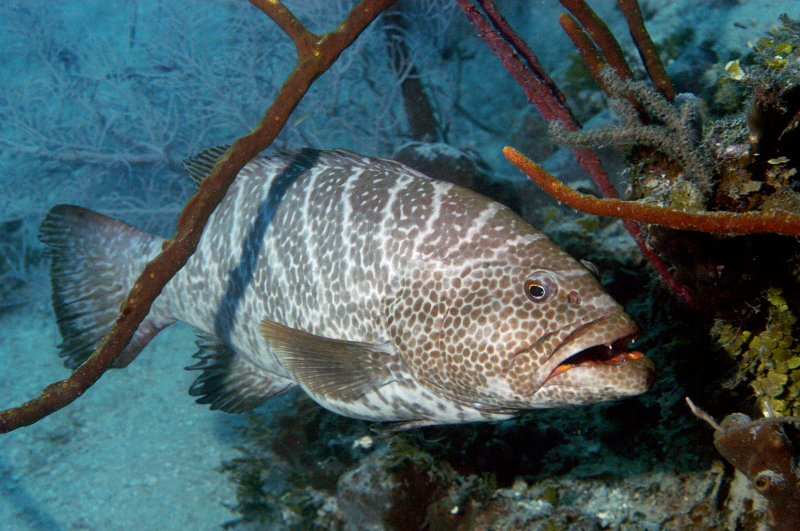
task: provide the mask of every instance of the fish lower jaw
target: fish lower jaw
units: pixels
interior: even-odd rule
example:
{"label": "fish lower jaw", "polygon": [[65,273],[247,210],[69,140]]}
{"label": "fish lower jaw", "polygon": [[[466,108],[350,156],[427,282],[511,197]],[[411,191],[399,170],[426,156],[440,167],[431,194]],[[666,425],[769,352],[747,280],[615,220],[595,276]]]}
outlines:
{"label": "fish lower jaw", "polygon": [[627,345],[635,335],[629,335],[608,343],[593,346],[569,356],[553,369],[546,379],[542,387],[560,385],[587,387],[612,387],[623,395],[638,394],[647,390],[654,383],[655,371],[652,361],[640,352],[627,349]]}
{"label": "fish lower jaw", "polygon": [[542,388],[575,389],[581,389],[584,400],[593,394],[597,395],[596,399],[588,402],[597,402],[641,394],[651,387],[655,379],[655,370],[653,362],[646,356],[639,352],[630,351],[618,353],[603,360],[592,359],[573,364],[569,363],[559,365],[550,375]]}

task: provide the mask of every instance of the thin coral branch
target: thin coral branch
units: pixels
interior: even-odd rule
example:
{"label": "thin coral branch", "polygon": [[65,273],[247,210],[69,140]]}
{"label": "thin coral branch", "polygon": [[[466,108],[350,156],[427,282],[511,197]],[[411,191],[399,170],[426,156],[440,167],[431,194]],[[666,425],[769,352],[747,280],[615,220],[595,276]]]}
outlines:
{"label": "thin coral branch", "polygon": [[289,36],[293,41],[300,55],[308,55],[314,47],[314,42],[319,39],[319,36],[307,30],[291,11],[284,6],[281,2],[273,0],[247,0],[252,4],[263,12],[273,20],[285,34]]}
{"label": "thin coral branch", "polygon": [[400,83],[407,120],[413,140],[425,142],[435,142],[440,136],[440,132],[433,106],[425,90],[418,68],[409,58],[409,48],[407,40],[408,20],[396,4],[392,9],[388,10],[384,16],[383,21],[389,55],[398,80]]}
{"label": "thin coral branch", "polygon": [[[544,71],[535,55],[521,38],[517,35],[500,14],[491,0],[480,0],[485,16],[468,0],[458,0],[459,5],[476,29],[479,36],[485,41],[526,93],[531,103],[535,105],[545,119],[550,122],[560,122],[566,131],[579,131],[581,128],[568,106],[564,96],[549,76]],[[696,306],[694,297],[688,289],[678,283],[665,264],[647,244],[640,228],[634,221],[623,220],[624,225],[636,242],[645,257],[672,290],[690,304]],[[574,152],[576,159],[592,178],[604,196],[610,198],[619,197],[602,166],[596,153],[588,149],[579,149]],[[618,57],[622,57],[620,50]]]}
{"label": "thin coral branch", "polygon": [[705,421],[715,429],[716,435],[723,435],[729,431],[745,429],[762,426],[775,425],[791,423],[800,423],[800,417],[795,416],[789,417],[782,417],[768,416],[762,419],[752,420],[743,424],[737,424],[730,426],[723,426],[719,424],[707,413],[695,405],[688,395],[685,399],[690,409],[695,416]]}
{"label": "thin coral branch", "polygon": [[[579,131],[581,127],[566,102],[565,96],[543,69],[537,57],[520,36],[512,29],[491,0],[479,0],[485,16],[468,0],[458,0],[459,5],[475,28],[478,34],[486,43],[521,87],[530,101],[548,122],[560,122],[566,131]],[[574,151],[577,160],[592,178],[606,197],[618,197],[617,193],[611,184],[595,153],[587,148]]]}
{"label": "thin coral branch", "polygon": [[695,405],[691,399],[687,396],[685,399],[690,409],[695,416],[705,421],[714,428],[715,431],[721,432],[725,431],[711,416],[701,409]]}
{"label": "thin coral branch", "polygon": [[626,19],[631,36],[636,46],[646,70],[656,89],[669,101],[675,100],[676,92],[671,80],[666,71],[649,33],[646,29],[641,9],[637,0],[618,0],[619,7]]}
{"label": "thin coral branch", "polygon": [[623,50],[608,27],[584,0],[560,0],[562,5],[577,19],[601,51],[607,64],[612,67],[621,79],[629,79],[633,77],[630,67],[625,59]]}
{"label": "thin coral branch", "polygon": [[563,121],[567,130],[576,130],[580,127],[566,104],[564,96],[545,72],[537,58],[524,41],[513,31],[492,2],[484,0],[479,0],[486,16],[468,0],[458,0],[458,4],[476,29],[478,35],[486,43],[523,90],[531,103],[535,106],[547,121]]}
{"label": "thin coral branch", "polygon": [[590,36],[584,31],[577,19],[568,13],[561,13],[558,18],[559,22],[586,65],[592,77],[602,88],[604,84],[600,74],[608,66],[602,53]]}
{"label": "thin coral branch", "polygon": [[[633,76],[631,69],[618,42],[607,26],[583,0],[561,0],[562,5],[568,9],[573,16],[563,13],[559,17],[559,22],[586,64],[592,76],[607,95],[612,96],[613,90],[603,72],[607,66],[611,67],[619,80],[623,82],[632,80]],[[626,19],[630,32],[643,63],[657,91],[671,102],[676,96],[675,90],[645,26],[641,10],[637,0],[617,0]],[[645,114],[637,101],[623,93],[622,97],[630,101],[645,121]]]}
{"label": "thin coral branch", "polygon": [[[616,78],[623,81],[631,80],[633,75],[629,66],[623,57],[621,48],[605,24],[584,1],[561,1],[564,6],[580,16],[580,21],[568,13],[562,13],[559,17],[559,21],[563,29],[575,47],[588,69],[591,76],[606,94],[610,96],[614,92],[608,83],[608,77],[603,75],[604,71],[611,70],[616,74]],[[626,95],[622,95],[636,110],[644,118],[645,113],[634,99]]]}
{"label": "thin coral branch", "polygon": [[800,236],[800,216],[782,211],[771,211],[736,213],[728,212],[684,212],[665,207],[630,201],[615,199],[600,199],[590,195],[577,192],[559,181],[540,166],[531,161],[513,148],[507,147],[502,150],[507,159],[551,195],[561,202],[577,210],[594,215],[625,218],[645,223],[655,224],[679,230],[735,234],[769,233],[793,236]]}
{"label": "thin coral branch", "polygon": [[[183,266],[194,252],[206,223],[240,170],[258,153],[269,146],[286,123],[290,115],[315,79],[331,66],[336,59],[377,16],[396,0],[364,0],[351,10],[344,22],[316,42],[313,48],[304,51],[298,46],[298,64],[286,79],[280,91],[260,122],[252,132],[236,140],[201,184],[197,194],[188,201],[179,219],[175,237],[164,242],[162,253],[147,265],[131,290],[112,329],[90,357],[66,379],[47,386],[40,396],[20,406],[0,412],[0,434],[34,423],[75,400],[100,378],[118,357],[148,313],[153,302],[166,284]],[[281,9],[282,5],[276,0],[263,4]]]}

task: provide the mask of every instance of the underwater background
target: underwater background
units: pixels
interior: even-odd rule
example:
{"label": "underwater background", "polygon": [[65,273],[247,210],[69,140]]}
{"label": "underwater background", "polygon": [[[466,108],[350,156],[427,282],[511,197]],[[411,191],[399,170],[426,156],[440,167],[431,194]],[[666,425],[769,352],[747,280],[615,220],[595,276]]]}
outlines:
{"label": "underwater background", "polygon": [[[683,399],[688,395],[718,418],[735,411],[758,412],[758,399],[767,399],[780,414],[799,415],[800,343],[795,316],[800,310],[797,239],[783,237],[762,245],[784,249],[781,260],[798,271],[779,286],[759,278],[753,289],[730,283],[711,306],[749,304],[755,317],[738,320],[714,308],[691,309],[663,286],[619,221],[575,213],[539,190],[502,156],[502,147],[512,145],[578,190],[595,190],[589,178],[551,136],[546,123],[464,17],[455,0],[405,0],[370,26],[312,87],[270,149],[341,148],[418,165],[459,169],[458,181],[506,203],[574,255],[597,264],[604,286],[638,321],[644,332],[639,344],[660,371],[655,387],[643,397],[592,407],[533,412],[505,423],[420,429],[396,434],[376,434],[372,425],[327,413],[297,391],[275,398],[245,416],[227,415],[195,404],[187,392],[195,375],[183,370],[196,350],[192,328],[178,323],[161,332],[128,368],[109,372],[76,402],[34,425],[0,436],[0,530],[216,529],[572,529],[577,530],[762,529],[766,504],[746,478],[716,454],[710,428],[693,417]],[[56,354],[60,340],[50,305],[46,257],[35,235],[47,210],[60,202],[85,206],[165,237],[172,235],[179,212],[194,190],[180,162],[207,147],[229,143],[255,126],[295,62],[294,44],[247,0],[130,0],[126,2],[6,0],[0,10],[0,410],[17,405],[68,374]],[[779,69],[775,57],[788,57],[797,69],[797,37],[778,18],[785,12],[795,21],[800,15],[797,1],[643,0],[644,19],[678,92],[702,97],[707,115],[720,121],[743,113],[750,96],[733,63],[752,73]],[[498,0],[497,4],[563,91],[578,120],[596,127],[618,123],[557,20],[564,8],[555,0]],[[309,29],[322,33],[345,18],[354,1],[285,2]],[[645,77],[617,3],[590,2],[620,41],[638,80]],[[630,154],[608,142],[597,152],[621,194],[631,185]],[[409,90],[424,94],[432,119],[422,124],[409,118]],[[798,181],[787,168],[782,188],[797,197]]]}

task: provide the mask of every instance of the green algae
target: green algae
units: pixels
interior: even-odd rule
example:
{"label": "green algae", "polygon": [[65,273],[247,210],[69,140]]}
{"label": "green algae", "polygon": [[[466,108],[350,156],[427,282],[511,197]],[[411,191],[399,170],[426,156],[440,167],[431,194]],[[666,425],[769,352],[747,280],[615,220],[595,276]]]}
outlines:
{"label": "green algae", "polygon": [[800,415],[800,343],[797,339],[797,318],[787,302],[782,289],[775,287],[770,287],[763,296],[768,312],[766,322],[761,330],[745,330],[721,319],[717,319],[711,331],[717,342],[737,362],[737,374],[729,381],[729,385],[735,385],[742,381],[747,381],[756,398],[767,402],[780,415]]}

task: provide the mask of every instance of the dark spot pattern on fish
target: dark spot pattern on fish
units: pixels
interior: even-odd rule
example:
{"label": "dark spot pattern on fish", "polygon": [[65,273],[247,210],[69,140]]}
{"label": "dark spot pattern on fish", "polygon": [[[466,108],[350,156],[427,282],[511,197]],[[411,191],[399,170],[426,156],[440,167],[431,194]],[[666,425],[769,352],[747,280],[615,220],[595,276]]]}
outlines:
{"label": "dark spot pattern on fish", "polygon": [[[126,360],[130,361],[157,331],[179,319],[202,331],[194,369],[203,371],[189,392],[214,408],[239,413],[297,384],[322,406],[345,415],[412,426],[503,419],[532,408],[585,404],[643,393],[653,382],[653,362],[625,346],[639,331],[632,319],[602,289],[592,273],[506,207],[457,186],[432,180],[396,162],[371,158],[344,151],[305,150],[255,158],[240,173],[210,220],[194,255],[162,292]],[[43,224],[43,239],[53,254],[58,327],[69,335],[61,351],[68,360],[77,360],[95,342],[117,296],[123,296],[142,264],[156,253],[161,240],[94,213],[91,226],[82,227],[79,213],[59,206]],[[71,302],[109,266],[117,287],[81,301],[81,318]],[[209,169],[221,149],[201,153],[188,164],[196,181]]]}

